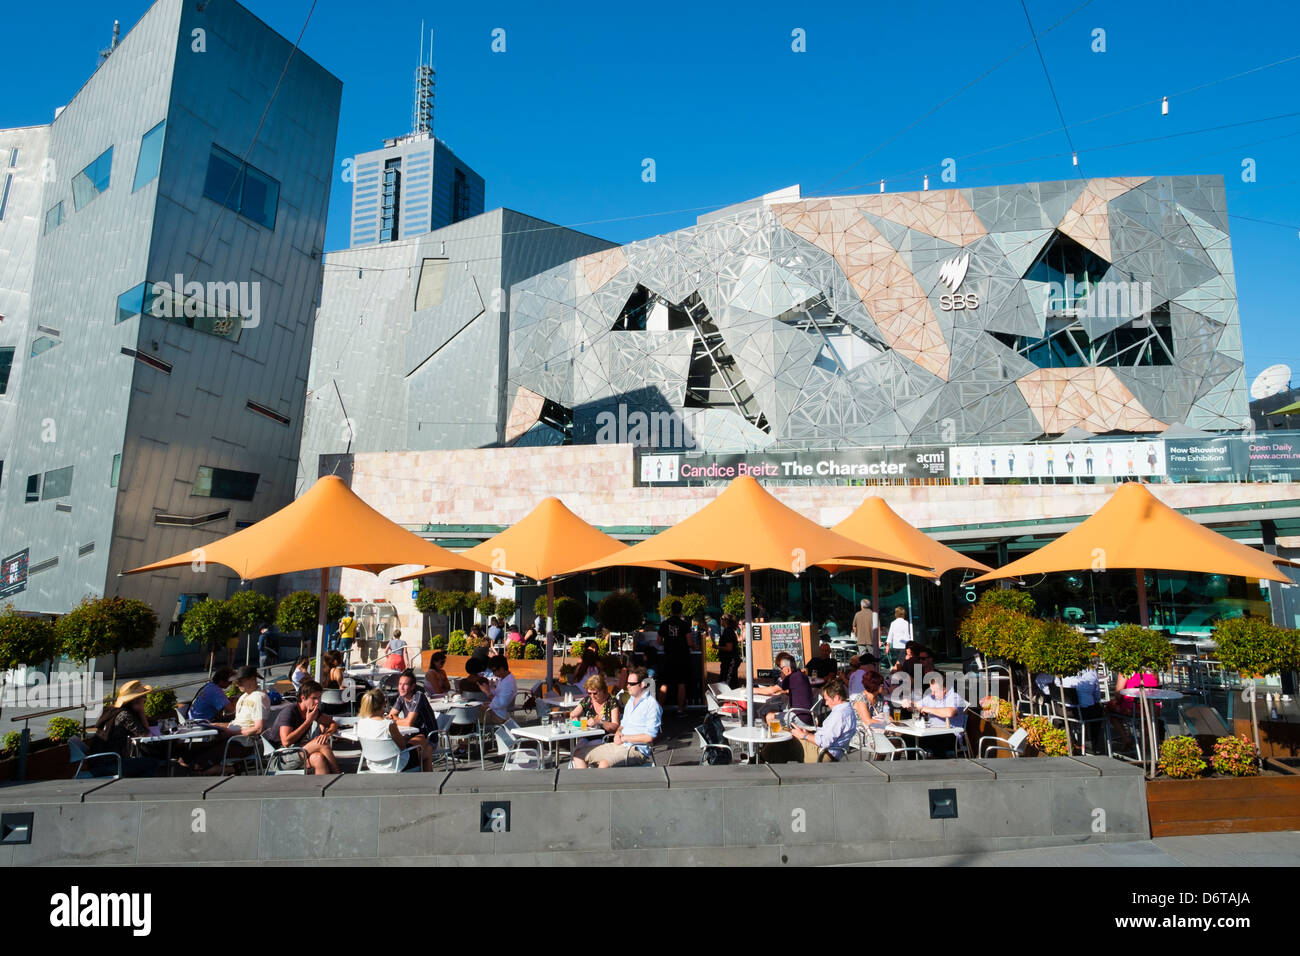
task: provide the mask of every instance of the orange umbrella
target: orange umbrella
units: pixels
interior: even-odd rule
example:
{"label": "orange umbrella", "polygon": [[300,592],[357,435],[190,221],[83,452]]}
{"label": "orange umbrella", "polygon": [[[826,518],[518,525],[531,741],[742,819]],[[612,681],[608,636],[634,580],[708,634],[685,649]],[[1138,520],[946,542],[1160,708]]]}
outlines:
{"label": "orange umbrella", "polygon": [[1137,572],[1140,623],[1145,627],[1148,623],[1144,570],[1149,569],[1214,573],[1290,583],[1290,579],[1277,569],[1276,562],[1292,563],[1239,543],[1200,524],[1159,501],[1141,482],[1122,483],[1106,504],[1068,533],[1030,554],[979,578],[975,582],[1062,571],[1132,569]]}
{"label": "orange umbrella", "polygon": [[[548,624],[553,620],[554,581],[576,565],[626,550],[627,546],[579,518],[556,497],[546,497],[526,516],[507,529],[464,552],[464,556],[487,563],[499,571],[525,575],[537,581],[547,582]],[[431,566],[395,579],[403,581],[446,570],[438,566]],[[548,625],[546,637],[547,685],[552,677],[551,629]],[[666,562],[656,562],[650,566],[678,573],[691,573],[688,569]]]}
{"label": "orange umbrella", "polygon": [[653,562],[667,561],[699,567],[711,571],[742,569],[746,602],[745,638],[746,642],[748,717],[751,727],[753,719],[752,615],[750,586],[752,570],[776,569],[798,574],[810,566],[843,563],[835,559],[849,558],[907,572],[933,575],[934,568],[902,559],[883,550],[854,541],[821,526],[778,501],[751,476],[735,478],[717,498],[691,516],[651,538],[621,551],[570,569],[576,571],[621,565],[644,566]]}
{"label": "orange umbrella", "polygon": [[400,527],[366,504],[337,475],[321,477],[305,494],[280,510],[245,529],[195,549],[122,573],[137,574],[178,566],[212,563],[232,568],[243,579],[321,569],[321,585],[316,674],[318,678],[325,629],[329,570],[339,566],[375,573],[398,565],[435,564],[442,567],[492,573],[492,568],[473,559],[442,548]]}
{"label": "orange umbrella", "polygon": [[[961,568],[989,572],[992,568],[942,544],[916,528],[896,513],[882,497],[873,495],[868,497],[851,515],[832,527],[833,531],[857,541],[875,544],[887,551],[932,567],[939,576],[950,570]],[[874,612],[879,613],[877,567],[872,566],[872,605]],[[855,561],[847,561],[837,566],[826,566],[832,573],[849,568],[868,566]]]}

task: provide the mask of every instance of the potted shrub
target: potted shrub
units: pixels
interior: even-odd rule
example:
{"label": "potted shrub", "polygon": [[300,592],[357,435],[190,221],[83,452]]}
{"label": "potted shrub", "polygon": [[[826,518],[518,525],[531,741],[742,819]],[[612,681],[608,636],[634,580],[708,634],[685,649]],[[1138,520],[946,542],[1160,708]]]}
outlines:
{"label": "potted shrub", "polygon": [[1256,682],[1259,677],[1300,667],[1300,631],[1280,628],[1261,618],[1249,617],[1237,617],[1219,621],[1215,624],[1213,635],[1218,647],[1216,653],[1223,666],[1239,671],[1242,677],[1250,680],[1247,695],[1251,705],[1251,718],[1256,752],[1261,751],[1256,700]]}
{"label": "potted shrub", "polygon": [[[1055,621],[1045,621],[1030,629],[1018,652],[1020,661],[1026,666],[1032,680],[1035,673],[1048,674],[1058,679],[1058,689],[1064,714],[1065,710],[1064,686],[1059,679],[1076,675],[1088,666],[1091,658],[1091,645],[1086,637],[1068,625]],[[1065,734],[1068,755],[1073,755],[1072,742],[1067,730]]]}
{"label": "potted shrub", "polygon": [[43,618],[30,617],[16,613],[10,603],[0,615],[0,702],[3,698],[5,673],[19,667],[33,667],[53,659],[58,652],[59,641],[52,623]]}
{"label": "potted shrub", "polygon": [[631,591],[613,591],[598,603],[596,616],[599,623],[613,634],[621,635],[635,631],[639,626],[643,617],[640,601]]}
{"label": "potted shrub", "polygon": [[[226,603],[237,629],[244,633],[246,642],[246,664],[251,654],[252,632],[262,624],[272,622],[275,617],[276,605],[271,597],[253,590],[242,590],[235,593]],[[260,666],[260,660],[255,662]]]}
{"label": "potted shrub", "polygon": [[156,688],[147,694],[145,702],[145,710],[146,716],[151,724],[156,724],[162,719],[176,717],[177,696],[174,690],[170,688]]}
{"label": "potted shrub", "polygon": [[523,658],[523,646],[522,642],[508,642],[505,647],[505,655],[508,659],[517,660]]}
{"label": "potted shrub", "polygon": [[525,646],[524,655],[524,660],[542,660],[544,655],[542,647],[536,644],[529,644]]}
{"label": "potted shrub", "polygon": [[484,624],[488,623],[492,617],[496,615],[497,611],[497,600],[492,594],[476,596],[475,607]]}
{"label": "potted shrub", "polygon": [[[300,590],[287,595],[280,601],[276,615],[276,628],[282,632],[300,634],[300,647],[311,645],[311,635],[315,634],[319,626],[320,606],[320,595],[307,590]],[[329,610],[327,597],[327,619]]]}
{"label": "potted shrub", "polygon": [[[187,642],[207,646],[209,650],[208,671],[212,669],[214,649],[219,642],[223,642],[237,628],[225,602],[209,598],[195,605],[186,613],[182,626],[182,632]],[[283,630],[289,630],[282,624],[292,619],[285,615],[285,608],[290,596],[281,602],[277,623]],[[297,592],[302,595],[311,592]]]}
{"label": "potted shrub", "polygon": [[565,596],[556,599],[554,604],[555,622],[555,629],[564,635],[571,636],[577,635],[581,628],[586,615],[580,603],[573,598]]}
{"label": "potted shrub", "polygon": [[463,631],[457,630],[452,632],[448,640],[447,651],[448,655],[464,656],[469,653],[467,646],[466,637]]}
{"label": "potted shrub", "polygon": [[[707,608],[707,600],[703,594],[692,592],[681,596],[665,595],[658,603],[658,611],[661,618],[666,618],[670,616],[672,603],[679,600],[682,604],[681,616],[689,622],[699,615],[703,614]],[[743,616],[743,590],[741,590],[741,613]]]}
{"label": "potted shrub", "polygon": [[119,653],[151,647],[158,628],[158,619],[151,606],[142,601],[117,597],[93,598],[87,597],[55,624],[55,631],[61,642],[63,653],[79,663],[87,664],[91,659],[111,654],[113,658],[112,685],[116,685]]}
{"label": "potted shrub", "polygon": [[[996,660],[1021,662],[1021,647],[1040,630],[1042,622],[1032,616],[1034,606],[1032,598],[1023,592],[1013,591],[991,590],[984,593],[977,604],[958,626],[958,634],[963,643],[980,653],[986,676],[989,661]],[[1013,707],[1012,726],[1016,726],[1018,719]],[[1032,698],[1032,685],[1027,690]]]}
{"label": "potted shrub", "polygon": [[84,731],[81,722],[72,718],[55,716],[51,718],[47,726],[47,737],[56,744],[63,744],[73,737],[80,737]]}
{"label": "potted shrub", "polygon": [[1175,779],[1190,779],[1202,776],[1207,767],[1199,745],[1194,737],[1186,736],[1177,736],[1166,739],[1161,746],[1158,767],[1166,776]]}
{"label": "potted shrub", "polygon": [[[1138,625],[1126,624],[1107,630],[1100,648],[1100,656],[1112,673],[1125,674],[1162,671],[1168,668],[1174,656],[1173,646],[1162,634]],[[1141,721],[1144,728],[1149,728],[1149,740],[1154,741],[1156,735],[1150,723],[1150,714],[1145,694],[1139,695]],[[1149,776],[1155,776],[1155,747],[1147,747],[1150,757]]]}
{"label": "potted shrub", "polygon": [[496,614],[503,620],[503,626],[507,629],[512,622],[518,606],[516,600],[509,598],[499,598],[496,603]]}
{"label": "potted shrub", "polygon": [[1243,736],[1225,736],[1217,739],[1211,757],[1211,765],[1216,773],[1234,777],[1257,776],[1260,772],[1259,749]]}
{"label": "potted shrub", "polygon": [[1068,756],[1068,736],[1063,729],[1054,727],[1047,717],[1032,715],[1020,719],[1020,727],[1026,731],[1028,743],[1045,756]]}
{"label": "potted shrub", "polygon": [[745,604],[743,588],[735,588],[725,595],[722,602],[722,612],[736,619],[743,625],[745,618]]}

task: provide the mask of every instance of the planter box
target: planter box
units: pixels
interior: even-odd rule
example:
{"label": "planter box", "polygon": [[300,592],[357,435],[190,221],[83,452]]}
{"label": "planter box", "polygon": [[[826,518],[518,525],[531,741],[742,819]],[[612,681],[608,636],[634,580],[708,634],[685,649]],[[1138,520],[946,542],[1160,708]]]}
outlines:
{"label": "planter box", "polygon": [[[67,744],[54,744],[47,739],[32,740],[27,756],[26,780],[48,780],[71,779],[77,766],[70,761],[70,750]],[[0,760],[0,783],[16,781],[19,761],[16,752],[13,756]]]}
{"label": "planter box", "polygon": [[1152,837],[1202,834],[1283,831],[1300,829],[1300,775],[1223,778],[1148,781],[1146,790]]}

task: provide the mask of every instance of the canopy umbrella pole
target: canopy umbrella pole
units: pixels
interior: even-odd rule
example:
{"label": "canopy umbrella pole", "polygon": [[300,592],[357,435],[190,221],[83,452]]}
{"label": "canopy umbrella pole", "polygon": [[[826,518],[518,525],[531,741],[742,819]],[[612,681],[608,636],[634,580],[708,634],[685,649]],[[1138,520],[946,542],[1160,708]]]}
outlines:
{"label": "canopy umbrella pole", "polygon": [[871,603],[874,619],[877,623],[872,636],[872,655],[878,655],[880,660],[883,661],[883,649],[880,644],[881,636],[878,622],[882,620],[879,599],[878,569],[873,567],[871,571]]}
{"label": "canopy umbrella pole", "polygon": [[321,577],[318,620],[318,630],[316,654],[315,679],[320,683],[322,675],[322,660],[327,624],[329,568],[321,568]]}
{"label": "canopy umbrella pole", "polygon": [[752,728],[754,721],[754,681],[752,635],[752,609],[751,576],[750,565],[746,564],[743,570],[743,582],[745,606],[746,685],[747,711],[747,726]]}
{"label": "canopy umbrella pole", "polygon": [[1149,623],[1147,590],[1145,582],[1145,569],[1139,568],[1136,571],[1136,576],[1139,610],[1139,620],[1142,627],[1147,627]]}
{"label": "canopy umbrella pole", "polygon": [[547,660],[546,673],[547,688],[548,693],[553,684],[553,654],[554,610],[554,577],[547,579],[547,614],[545,644],[546,662]]}

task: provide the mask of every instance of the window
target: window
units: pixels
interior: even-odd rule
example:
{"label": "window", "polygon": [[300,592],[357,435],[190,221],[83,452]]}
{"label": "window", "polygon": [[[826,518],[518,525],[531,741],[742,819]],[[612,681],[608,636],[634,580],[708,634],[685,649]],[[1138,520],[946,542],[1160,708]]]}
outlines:
{"label": "window", "polygon": [[289,418],[278,413],[269,407],[261,404],[250,399],[245,402],[247,409],[272,420],[284,426],[288,426],[292,423]]}
{"label": "window", "polygon": [[278,202],[279,182],[270,177],[214,144],[211,151],[204,189],[205,196],[270,229],[275,227]]}
{"label": "window", "polygon": [[211,467],[200,466],[190,496],[210,497],[246,501],[253,500],[259,478],[258,474]]}
{"label": "window", "polygon": [[110,477],[110,487],[116,488],[119,482],[121,461],[121,453],[113,455]]}
{"label": "window", "polygon": [[39,473],[28,476],[26,485],[25,502],[30,503],[40,500],[41,473]]}
{"label": "window", "polygon": [[73,465],[46,472],[41,490],[41,501],[70,496],[74,469]]}
{"label": "window", "polygon": [[469,217],[470,213],[470,200],[468,183],[464,171],[460,169],[455,169],[453,189],[453,222],[458,222]]}
{"label": "window", "polygon": [[0,394],[6,393],[12,367],[13,359],[15,352],[15,347],[0,348]]}
{"label": "window", "polygon": [[30,356],[34,357],[61,344],[60,340],[47,336],[40,336],[33,341],[31,348]]}
{"label": "window", "polygon": [[449,261],[444,258],[437,259],[425,258],[422,262],[416,292],[415,309],[419,310],[439,306],[442,301]]}
{"label": "window", "polygon": [[143,314],[145,296],[149,283],[143,282],[118,296],[117,304],[117,315],[116,322],[120,323],[136,316]]}
{"label": "window", "polygon": [[159,171],[165,128],[165,119],[143,135],[132,189],[133,193],[157,177]]}
{"label": "window", "polygon": [[74,205],[75,209],[79,211],[109,187],[113,147],[109,148],[73,178],[72,182]]}
{"label": "window", "polygon": [[9,165],[12,168],[16,167],[20,151],[19,147],[13,147],[10,152]]}
{"label": "window", "polygon": [[13,178],[13,174],[7,174],[5,178],[3,189],[0,193],[0,221],[4,218]]}
{"label": "window", "polygon": [[383,203],[381,213],[381,226],[379,242],[393,241],[398,238],[398,211],[400,207],[401,177],[401,158],[394,158],[386,161],[383,173]]}
{"label": "window", "polygon": [[45,233],[47,234],[60,225],[64,219],[63,210],[63,202],[61,201],[50,207],[47,211],[45,218]]}

